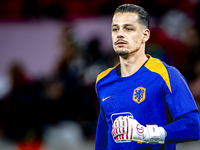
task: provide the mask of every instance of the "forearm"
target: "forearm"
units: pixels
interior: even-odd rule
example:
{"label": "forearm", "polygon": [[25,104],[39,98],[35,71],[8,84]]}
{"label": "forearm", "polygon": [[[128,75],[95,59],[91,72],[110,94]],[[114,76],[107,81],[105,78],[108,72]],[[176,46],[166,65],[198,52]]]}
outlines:
{"label": "forearm", "polygon": [[189,113],[184,115],[175,121],[163,127],[166,130],[167,134],[165,141],[166,144],[173,143],[178,143],[186,141],[197,140],[199,140],[200,138],[200,128],[199,117],[199,113],[197,112],[191,112]]}
{"label": "forearm", "polygon": [[96,135],[95,146],[95,150],[105,150],[107,146],[108,142],[108,129],[106,121],[102,119],[101,115],[99,115],[99,117],[96,131]]}

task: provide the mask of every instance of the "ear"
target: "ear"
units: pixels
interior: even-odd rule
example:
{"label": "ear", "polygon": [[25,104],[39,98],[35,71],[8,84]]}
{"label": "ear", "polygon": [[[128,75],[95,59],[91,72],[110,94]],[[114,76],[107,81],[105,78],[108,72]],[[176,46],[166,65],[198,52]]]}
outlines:
{"label": "ear", "polygon": [[143,29],[142,42],[142,43],[146,43],[150,37],[150,30],[149,29],[145,29],[144,31]]}

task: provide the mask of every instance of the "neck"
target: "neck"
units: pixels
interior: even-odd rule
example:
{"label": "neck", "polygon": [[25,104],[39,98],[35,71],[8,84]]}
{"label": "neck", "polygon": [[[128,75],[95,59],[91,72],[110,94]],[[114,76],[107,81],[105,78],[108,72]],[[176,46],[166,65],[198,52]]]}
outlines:
{"label": "neck", "polygon": [[134,55],[126,57],[127,58],[123,57],[120,56],[121,71],[121,75],[122,77],[126,77],[131,75],[138,71],[140,68],[147,60],[148,59],[145,54],[137,56],[137,54],[134,54]]}

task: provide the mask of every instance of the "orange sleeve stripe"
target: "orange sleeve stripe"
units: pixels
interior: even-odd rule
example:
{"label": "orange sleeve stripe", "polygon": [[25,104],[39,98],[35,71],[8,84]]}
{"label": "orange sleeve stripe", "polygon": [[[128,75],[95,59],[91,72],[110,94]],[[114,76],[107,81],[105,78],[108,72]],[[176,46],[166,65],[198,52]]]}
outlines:
{"label": "orange sleeve stripe", "polygon": [[113,68],[109,68],[106,70],[102,72],[97,76],[96,83],[101,79],[107,75],[110,71],[117,67],[120,63],[118,64],[114,67]]}
{"label": "orange sleeve stripe", "polygon": [[151,56],[147,56],[149,57],[149,61],[145,64],[145,67],[151,71],[157,73],[163,78],[167,85],[171,93],[172,93],[170,81],[168,72],[165,66],[164,65],[159,59],[153,58]]}

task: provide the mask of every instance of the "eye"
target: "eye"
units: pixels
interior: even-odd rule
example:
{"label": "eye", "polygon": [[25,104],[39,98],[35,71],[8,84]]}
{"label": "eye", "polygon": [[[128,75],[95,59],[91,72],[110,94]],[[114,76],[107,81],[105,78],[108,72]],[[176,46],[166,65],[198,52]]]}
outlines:
{"label": "eye", "polygon": [[129,31],[133,31],[133,28],[128,28],[127,26],[126,30]]}
{"label": "eye", "polygon": [[117,28],[112,28],[113,33],[114,32],[117,31]]}

